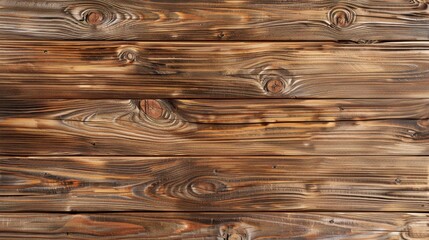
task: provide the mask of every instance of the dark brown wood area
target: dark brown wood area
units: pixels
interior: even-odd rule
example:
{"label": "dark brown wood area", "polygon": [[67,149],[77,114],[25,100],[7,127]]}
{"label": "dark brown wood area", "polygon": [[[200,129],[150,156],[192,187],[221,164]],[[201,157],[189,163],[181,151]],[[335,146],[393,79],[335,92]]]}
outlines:
{"label": "dark brown wood area", "polygon": [[429,240],[429,0],[84,0],[0,0],[0,239],[70,239],[311,240]]}

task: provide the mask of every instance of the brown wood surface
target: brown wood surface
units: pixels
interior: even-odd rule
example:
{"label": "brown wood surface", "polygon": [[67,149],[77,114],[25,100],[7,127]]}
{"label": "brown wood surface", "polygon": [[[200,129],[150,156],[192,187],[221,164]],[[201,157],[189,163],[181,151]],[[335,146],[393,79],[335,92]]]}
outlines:
{"label": "brown wood surface", "polygon": [[429,0],[423,0],[40,0],[0,0],[0,239],[110,239],[319,240],[429,240]]}
{"label": "brown wood surface", "polygon": [[427,119],[402,119],[294,122],[252,123],[225,124],[219,123],[197,123],[185,121],[168,101],[162,100],[145,99],[138,101],[128,101],[127,107],[110,107],[115,103],[85,108],[72,108],[60,105],[53,106],[55,111],[50,114],[23,108],[16,110],[16,106],[7,101],[0,114],[0,153],[10,155],[229,155],[394,155],[427,155],[429,151],[429,142],[428,133],[429,123]]}
{"label": "brown wood surface", "polygon": [[362,156],[344,157],[263,157],[0,157],[0,173],[2,180],[0,187],[0,212],[29,211],[45,212],[118,211],[153,210],[160,211],[319,211],[401,211],[426,212],[429,208],[429,189],[428,185],[429,167],[429,157],[393,157],[389,156],[377,157]]}
{"label": "brown wood surface", "polygon": [[[177,121],[202,124],[204,123],[221,124],[294,122],[318,121],[380,120],[395,119],[423,120],[429,118],[429,99],[286,99],[220,99],[216,100],[210,99],[164,99],[160,100],[150,99],[141,100],[129,99],[101,99],[97,100],[77,99],[23,99],[19,100],[0,100],[0,118],[32,118],[58,120],[91,121],[111,121],[115,115],[133,119],[142,114],[148,114],[153,117],[162,118],[162,114],[170,112],[169,116]],[[147,106],[154,107],[159,107],[158,113],[147,110]]]}
{"label": "brown wood surface", "polygon": [[243,240],[252,239],[256,240],[275,239],[327,239],[350,240],[424,240],[429,238],[428,224],[429,218],[427,214],[405,213],[336,213],[196,213],[138,213],[82,214],[39,214],[35,213],[13,214],[0,214],[0,239],[140,239],[184,239],[199,240],[203,239],[212,240]]}
{"label": "brown wood surface", "polygon": [[52,41],[48,42],[32,41],[0,41],[0,94],[2,98],[189,98],[427,98],[429,94],[429,42],[405,42],[370,44],[340,44],[324,42],[226,42],[221,44],[212,42],[124,42]]}
{"label": "brown wood surface", "polygon": [[351,40],[355,41],[376,40],[428,40],[429,23],[428,4],[426,0],[317,0],[301,0],[297,1],[281,0],[200,0],[188,1],[166,0],[161,1],[151,0],[93,0],[89,1],[53,0],[48,1],[28,0],[11,1],[0,0],[0,39],[41,39],[50,40],[54,39],[133,40],[313,40]]}

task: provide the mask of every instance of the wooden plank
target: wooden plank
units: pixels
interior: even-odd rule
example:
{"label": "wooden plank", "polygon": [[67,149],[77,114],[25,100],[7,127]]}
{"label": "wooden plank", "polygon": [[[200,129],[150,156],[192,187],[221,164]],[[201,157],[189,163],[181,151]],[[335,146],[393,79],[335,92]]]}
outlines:
{"label": "wooden plank", "polygon": [[110,239],[190,239],[237,240],[251,239],[255,240],[270,239],[327,239],[350,240],[423,240],[429,238],[429,218],[426,214],[406,213],[336,213],[191,213],[132,213],[88,214],[50,214],[38,213],[0,214],[0,239]]}
{"label": "wooden plank", "polygon": [[184,120],[174,108],[165,101],[149,99],[138,101],[128,101],[128,106],[120,110],[111,104],[79,110],[69,110],[57,105],[58,109],[47,117],[44,112],[30,110],[30,116],[23,116],[11,105],[0,115],[0,153],[7,155],[229,155],[396,155],[429,155],[428,119],[403,119],[314,122],[256,123],[226,124],[218,123],[195,123]]}
{"label": "wooden plank", "polygon": [[53,0],[42,3],[36,0],[22,0],[18,1],[0,0],[0,39],[57,39],[130,40],[324,40],[352,40],[356,41],[373,40],[428,40],[429,23],[428,2],[423,0],[347,0],[343,1],[325,0],[314,1],[310,0],[293,1],[279,0],[231,0],[227,1],[209,0],[184,1],[170,0],[135,0],[117,1],[109,0],[89,1]]}
{"label": "wooden plank", "polygon": [[323,42],[253,42],[249,43],[231,42],[220,44],[209,42],[73,42],[66,41],[58,42],[10,42],[0,41],[0,98],[199,98],[426,98],[429,94],[429,42],[406,42],[352,45]]}
{"label": "wooden plank", "polygon": [[429,208],[429,157],[360,156],[356,157],[303,157],[166,157],[80,157],[0,157],[0,173],[2,177],[0,188],[0,212],[33,211],[64,211],[79,212],[148,210],[153,211],[327,211],[401,211],[426,212]]}
{"label": "wooden plank", "polygon": [[[429,99],[287,99],[162,99],[158,100],[146,99],[140,100],[154,104],[156,100],[172,113],[170,117],[178,121],[193,123],[231,124],[246,123],[267,123],[313,121],[344,121],[353,120],[424,119],[429,118]],[[139,100],[113,99],[90,100],[86,99],[20,99],[18,100],[0,100],[0,118],[33,118],[84,121],[112,121],[112,116],[126,116],[131,119],[141,111],[154,115],[145,108],[139,107]]]}

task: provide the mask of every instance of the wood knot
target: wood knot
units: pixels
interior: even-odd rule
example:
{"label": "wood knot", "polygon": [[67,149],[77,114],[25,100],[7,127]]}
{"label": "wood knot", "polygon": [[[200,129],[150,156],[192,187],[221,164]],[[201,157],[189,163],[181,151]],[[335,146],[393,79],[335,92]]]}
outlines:
{"label": "wood knot", "polygon": [[189,192],[193,194],[194,196],[205,195],[215,194],[217,193],[224,192],[228,191],[228,186],[222,182],[208,179],[199,179],[190,183],[188,188]]}
{"label": "wood knot", "polygon": [[164,110],[162,106],[158,100],[151,99],[147,99],[145,100],[141,100],[140,103],[140,107],[143,112],[148,116],[152,118],[157,119],[161,118],[164,112]]}
{"label": "wood knot", "polygon": [[291,83],[291,76],[289,72],[285,69],[277,69],[267,68],[269,69],[265,69],[259,73],[259,78],[261,82],[262,86],[264,86],[264,90],[268,93],[272,95],[277,95],[284,94],[286,91],[286,87],[290,85]]}
{"label": "wood knot", "polygon": [[355,22],[356,18],[356,13],[350,8],[344,6],[340,6],[334,8],[329,11],[328,15],[328,19],[330,23],[334,26],[338,28],[346,28],[353,24]]}
{"label": "wood knot", "polygon": [[101,12],[97,11],[91,11],[87,13],[86,18],[85,18],[87,23],[94,26],[99,25],[103,22],[104,18],[103,14]]}
{"label": "wood knot", "polygon": [[136,61],[137,61],[138,54],[136,50],[132,49],[124,49],[119,52],[118,57],[119,61],[128,63],[132,63]]}
{"label": "wood knot", "polygon": [[277,94],[283,91],[285,87],[284,83],[281,80],[277,79],[270,79],[266,84],[266,90],[271,93],[276,94]]}
{"label": "wood knot", "polygon": [[246,229],[239,226],[229,225],[231,226],[221,226],[220,229],[220,235],[218,239],[229,240],[244,240],[248,239],[248,234],[246,231]]}
{"label": "wood knot", "polygon": [[243,237],[240,235],[236,233],[231,234],[230,237],[229,235],[227,239],[230,240],[243,240]]}

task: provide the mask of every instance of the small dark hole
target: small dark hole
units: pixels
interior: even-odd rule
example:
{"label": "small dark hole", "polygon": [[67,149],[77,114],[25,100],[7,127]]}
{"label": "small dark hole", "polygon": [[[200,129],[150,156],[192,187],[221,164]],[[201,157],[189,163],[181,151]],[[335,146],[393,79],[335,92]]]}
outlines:
{"label": "small dark hole", "polygon": [[334,223],[334,220],[332,219],[328,222],[332,224]]}
{"label": "small dark hole", "polygon": [[48,53],[48,50],[44,50],[43,53],[46,54]]}
{"label": "small dark hole", "polygon": [[272,168],[275,169],[277,168],[277,165],[273,165]]}

